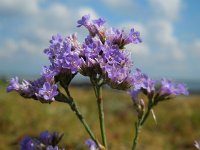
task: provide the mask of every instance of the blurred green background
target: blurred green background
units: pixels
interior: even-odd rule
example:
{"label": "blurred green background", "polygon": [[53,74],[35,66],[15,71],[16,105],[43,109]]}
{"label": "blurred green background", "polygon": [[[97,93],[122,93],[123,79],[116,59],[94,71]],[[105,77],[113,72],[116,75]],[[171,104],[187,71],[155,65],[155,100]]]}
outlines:
{"label": "blurred green background", "polygon": [[[38,136],[40,132],[47,130],[51,132],[57,131],[65,134],[60,145],[64,147],[68,150],[83,150],[87,149],[85,142],[89,137],[75,115],[66,104],[55,102],[51,104],[43,104],[37,101],[22,98],[16,92],[9,93],[5,93],[6,83],[1,83],[0,92],[0,150],[9,150],[18,149],[20,140],[26,135],[34,136]],[[194,149],[194,140],[198,140],[200,137],[200,96],[194,94],[187,97],[181,97],[168,101],[160,103],[154,110],[157,117],[158,124],[156,125],[151,115],[141,130],[139,138],[138,149],[143,150],[190,150]],[[104,87],[103,92],[103,96],[105,111],[105,119],[109,149],[114,150],[127,150],[131,147],[134,131],[134,122],[136,118],[136,115],[133,109],[131,100],[127,93],[109,89]],[[98,120],[97,108],[94,94],[90,86],[83,87],[73,86],[71,88],[71,92],[79,106],[86,119],[98,138],[101,139],[100,136]]]}

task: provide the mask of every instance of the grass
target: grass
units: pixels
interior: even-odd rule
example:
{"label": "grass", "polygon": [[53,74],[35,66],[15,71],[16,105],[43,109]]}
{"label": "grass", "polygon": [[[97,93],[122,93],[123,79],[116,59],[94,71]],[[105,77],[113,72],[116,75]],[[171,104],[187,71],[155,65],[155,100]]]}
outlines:
{"label": "grass", "polygon": [[[51,104],[43,104],[37,101],[28,99],[24,99],[14,92],[7,94],[5,90],[4,84],[0,89],[0,149],[5,150],[19,149],[19,143],[23,136],[27,135],[36,136],[42,131],[46,130],[64,133],[64,138],[60,144],[68,150],[82,150],[87,149],[84,143],[85,140],[89,138],[76,117],[66,104],[56,102]],[[154,110],[157,117],[158,124],[156,125],[151,115],[148,119],[139,136],[138,150],[189,150],[195,149],[193,145],[195,139],[200,139],[200,96],[194,95],[187,97],[179,97],[173,100],[161,103]],[[126,93],[113,90],[103,89],[103,95],[105,110],[105,119],[109,149],[114,150],[129,150],[131,147],[134,130],[134,122],[136,118],[130,98]],[[94,94],[91,88],[78,88],[72,87],[71,92],[79,106],[86,119],[100,141],[100,135],[97,112],[97,108]]]}

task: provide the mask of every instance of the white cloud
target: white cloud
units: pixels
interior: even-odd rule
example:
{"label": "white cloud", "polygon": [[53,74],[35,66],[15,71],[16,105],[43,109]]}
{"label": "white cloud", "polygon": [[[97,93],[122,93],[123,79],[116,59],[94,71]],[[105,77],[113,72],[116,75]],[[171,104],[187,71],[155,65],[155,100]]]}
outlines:
{"label": "white cloud", "polygon": [[183,6],[183,0],[149,0],[150,3],[154,11],[156,12],[157,16],[163,17],[169,19],[176,19],[181,14],[179,14],[181,9]]}
{"label": "white cloud", "polygon": [[[34,5],[30,5],[33,3],[26,0],[3,0],[0,7],[5,7],[5,14],[9,13],[9,11],[13,11],[14,8],[16,12],[21,10],[23,5],[24,10],[19,16],[14,14],[13,13],[11,17],[22,22],[20,25],[15,27],[15,31],[11,34],[16,35],[21,39],[16,39],[11,37],[7,40],[6,38],[5,42],[4,46],[7,47],[10,40],[11,45],[15,45],[19,47],[14,49],[17,51],[20,51],[24,49],[29,50],[29,52],[33,52],[34,46],[32,45],[38,45],[34,47],[36,53],[42,53],[40,50],[44,49],[44,43],[47,44],[52,35],[59,33],[65,36],[74,32],[75,29],[77,29],[76,25],[76,21],[81,18],[85,14],[91,14],[91,17],[96,17],[98,16],[94,10],[88,7],[82,7],[78,9],[73,9],[59,3],[54,3],[44,8],[41,7],[39,1],[35,1],[34,0]],[[8,18],[1,27],[6,29],[8,21],[14,22]],[[29,17],[22,17],[25,13]],[[7,52],[0,52],[6,54],[4,53],[10,54],[8,50]],[[0,49],[5,49],[2,45]],[[30,15],[30,14],[33,10],[34,13]],[[38,9],[32,9],[32,7],[36,8]]]}
{"label": "white cloud", "polygon": [[113,8],[116,8],[120,7],[121,8],[126,7],[132,5],[132,4],[134,0],[102,0],[105,4]]}
{"label": "white cloud", "polygon": [[94,10],[89,7],[83,7],[85,8],[80,8],[78,11],[78,15],[80,19],[83,15],[85,15],[90,14],[91,18],[98,18],[98,16]]}
{"label": "white cloud", "polygon": [[25,0],[1,0],[0,10],[0,14],[5,14],[6,12],[7,16],[12,15],[31,15],[37,12],[38,10],[38,0],[29,1]]}
{"label": "white cloud", "polygon": [[[3,19],[1,22],[1,31],[6,30],[9,28],[15,30],[8,30],[10,35],[9,37],[1,37],[0,44],[0,57],[2,61],[10,59],[14,62],[20,61],[18,64],[22,63],[26,60],[31,60],[32,66],[39,66],[33,69],[39,69],[42,63],[46,64],[47,57],[44,59],[43,49],[48,46],[48,42],[52,35],[59,33],[65,36],[72,33],[77,29],[76,25],[77,20],[81,18],[82,15],[90,13],[92,17],[98,16],[94,10],[88,7],[83,7],[74,9],[56,2],[45,7],[41,6],[38,0],[31,1],[23,0],[1,0],[0,11],[0,17],[8,19]],[[12,72],[14,66],[12,65],[9,71],[8,67],[4,67],[0,70],[6,70],[8,72]],[[36,58],[41,58],[40,63],[39,64]],[[40,70],[36,71],[40,73]],[[15,23],[20,23],[16,25]],[[15,25],[13,29],[13,24]]]}
{"label": "white cloud", "polygon": [[192,47],[192,53],[193,51],[194,55],[200,56],[200,39],[196,39],[192,44],[191,49]]}
{"label": "white cloud", "polygon": [[176,36],[174,34],[174,29],[173,25],[170,21],[166,20],[162,20],[156,19],[158,20],[155,20],[149,24],[149,37],[148,37],[151,43],[153,43],[156,48],[160,51],[158,51],[158,55],[160,55],[160,59],[169,59],[168,56],[171,59],[175,58],[174,59],[179,61],[184,59],[184,53],[181,49],[181,45],[178,40]]}

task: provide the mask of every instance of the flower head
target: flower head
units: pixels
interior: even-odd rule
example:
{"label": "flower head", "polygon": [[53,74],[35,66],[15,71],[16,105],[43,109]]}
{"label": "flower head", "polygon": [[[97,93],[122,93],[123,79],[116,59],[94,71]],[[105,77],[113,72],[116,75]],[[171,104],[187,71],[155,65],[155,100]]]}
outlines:
{"label": "flower head", "polygon": [[[65,38],[64,38],[58,34],[58,35],[52,37],[52,40],[50,40],[50,44],[49,48],[45,49],[44,52],[48,56],[51,63],[51,67],[50,68],[46,68],[48,69],[47,72],[51,72],[53,77],[54,74],[55,75],[59,74],[61,72],[71,72],[71,74],[75,74],[80,68],[82,62],[79,56],[79,55],[81,51],[81,47],[78,41],[77,40],[76,34],[71,35]],[[44,75],[46,75],[45,73],[44,71]]]}
{"label": "flower head", "polygon": [[36,144],[31,137],[27,136],[25,137],[24,137],[20,143],[20,149],[23,150],[36,150],[36,146],[37,148]]}
{"label": "flower head", "polygon": [[114,29],[116,28],[112,28],[107,30],[106,31],[105,33],[106,41],[110,42],[114,45],[117,45],[120,49],[124,49],[124,46],[131,43],[135,44],[143,42],[142,41],[140,37],[140,33],[136,31],[133,29],[131,29],[129,34],[127,34],[124,30]]}
{"label": "flower head", "polygon": [[57,94],[58,95],[57,87],[58,86],[52,83],[47,82],[45,78],[43,77],[40,78],[34,81],[29,81],[23,80],[20,84],[20,82],[17,76],[16,78],[12,78],[7,88],[7,92],[15,91],[19,93],[19,94],[25,98],[32,98],[36,100],[39,100],[43,102],[51,102],[55,100],[54,98]]}
{"label": "flower head", "polygon": [[91,150],[99,150],[99,149],[96,145],[94,141],[90,139],[88,139],[85,143],[89,148]]}
{"label": "flower head", "polygon": [[57,132],[50,133],[47,131],[45,131],[41,133],[39,137],[33,138],[28,136],[24,137],[20,143],[20,146],[21,150],[41,150],[39,149],[44,150],[42,149],[49,150],[65,150],[63,149],[59,149],[59,147],[57,146],[61,139],[63,135],[63,134],[61,135]]}
{"label": "flower head", "polygon": [[145,74],[142,73],[140,69],[137,68],[135,73],[133,74],[132,79],[132,83],[134,87],[133,90],[140,90],[142,89],[146,91],[146,93],[150,93],[154,91],[155,91],[155,84],[156,82],[150,78],[150,77]]}
{"label": "flower head", "polygon": [[185,85],[181,84],[176,84],[169,80],[163,79],[161,81],[161,85],[160,92],[161,94],[172,95],[182,95],[180,94],[184,95],[188,95],[189,93],[186,88]]}

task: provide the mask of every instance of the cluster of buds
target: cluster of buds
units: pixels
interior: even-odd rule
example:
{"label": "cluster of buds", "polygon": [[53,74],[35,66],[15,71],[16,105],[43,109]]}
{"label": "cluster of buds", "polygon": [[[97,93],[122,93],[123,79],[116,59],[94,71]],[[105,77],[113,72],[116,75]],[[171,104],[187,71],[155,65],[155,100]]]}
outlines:
{"label": "cluster of buds", "polygon": [[39,137],[34,138],[27,136],[23,138],[20,144],[20,149],[23,150],[64,150],[64,148],[60,148],[57,146],[61,139],[62,139],[63,135],[64,134],[60,134],[57,132],[50,133],[47,131],[42,132],[39,136]]}

